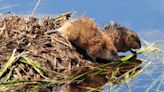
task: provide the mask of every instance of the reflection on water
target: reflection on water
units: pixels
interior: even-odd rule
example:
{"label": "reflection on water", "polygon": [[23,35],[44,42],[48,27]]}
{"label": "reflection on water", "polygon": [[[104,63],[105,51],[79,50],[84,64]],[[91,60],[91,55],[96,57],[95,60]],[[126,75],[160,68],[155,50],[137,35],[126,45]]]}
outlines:
{"label": "reflection on water", "polygon": [[[104,71],[100,71],[99,73],[97,72],[94,74],[91,73],[86,75],[86,76],[81,79],[80,77],[78,81],[78,82],[71,83],[69,86],[66,87],[61,91],[66,92],[84,92],[88,91],[97,92],[101,91],[102,87],[103,86],[108,82],[110,82],[114,84],[118,84],[122,82],[122,80],[123,82],[126,75],[125,74],[129,75],[128,76],[128,79],[134,75],[140,70],[141,70],[140,64],[141,66],[142,61],[137,59],[131,59],[131,61],[127,62],[127,63],[115,65],[116,64],[111,64],[104,68],[101,68],[105,70]],[[87,68],[85,68],[81,70],[82,71],[78,73],[80,74],[88,71]]]}

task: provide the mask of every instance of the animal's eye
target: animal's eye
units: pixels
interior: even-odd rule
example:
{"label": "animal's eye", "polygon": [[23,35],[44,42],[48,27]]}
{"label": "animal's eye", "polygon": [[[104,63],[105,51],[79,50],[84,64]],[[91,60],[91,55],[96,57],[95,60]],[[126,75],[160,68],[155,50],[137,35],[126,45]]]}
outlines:
{"label": "animal's eye", "polygon": [[130,35],[133,37],[131,38],[136,38],[136,36],[134,35]]}
{"label": "animal's eye", "polygon": [[106,49],[106,45],[105,44],[101,46],[103,47],[101,48]]}

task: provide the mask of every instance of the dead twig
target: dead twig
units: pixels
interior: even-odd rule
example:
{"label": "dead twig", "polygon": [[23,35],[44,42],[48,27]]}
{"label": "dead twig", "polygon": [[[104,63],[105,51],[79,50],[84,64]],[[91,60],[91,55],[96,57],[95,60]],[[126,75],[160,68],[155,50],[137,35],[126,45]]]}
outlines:
{"label": "dead twig", "polygon": [[44,33],[45,34],[57,33],[59,31],[55,30],[50,30]]}
{"label": "dead twig", "polygon": [[68,44],[54,37],[50,36],[52,39],[62,44],[63,44],[71,49],[72,49],[72,48],[71,44]]}
{"label": "dead twig", "polygon": [[0,28],[1,32],[0,30],[0,37],[3,33],[5,28],[6,28],[6,24],[4,20],[4,24],[2,28]]}
{"label": "dead twig", "polygon": [[14,69],[18,76],[20,80],[23,80],[23,78],[20,72],[20,69],[18,68],[16,68]]}
{"label": "dead twig", "polygon": [[32,12],[31,16],[34,16],[34,14],[36,10],[36,9],[40,3],[41,0],[38,0],[38,1],[35,6]]}

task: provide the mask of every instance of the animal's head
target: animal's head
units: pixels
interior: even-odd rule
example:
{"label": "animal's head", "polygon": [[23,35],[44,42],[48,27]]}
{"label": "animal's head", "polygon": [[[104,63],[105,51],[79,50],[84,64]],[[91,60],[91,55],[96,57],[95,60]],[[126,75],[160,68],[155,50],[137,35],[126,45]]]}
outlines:
{"label": "animal's head", "polygon": [[118,58],[117,50],[112,41],[106,36],[105,38],[105,42],[101,45],[101,50],[100,48],[101,52],[100,50],[101,54],[100,52],[101,57],[107,60],[115,61],[119,61],[119,56]]}
{"label": "animal's head", "polygon": [[125,35],[124,36],[124,40],[126,44],[126,46],[130,49],[137,49],[141,48],[141,42],[137,34],[134,32],[130,30],[125,28],[123,31]]}
{"label": "animal's head", "polygon": [[111,24],[105,26],[104,28],[105,32],[106,30],[108,34],[110,34],[109,36],[113,37],[111,38],[114,39],[114,42],[118,50],[119,51],[123,52],[127,51],[131,49],[137,49],[141,48],[141,44],[140,40],[138,36],[135,32],[131,31],[130,29],[120,25],[119,24],[115,22],[111,22]]}

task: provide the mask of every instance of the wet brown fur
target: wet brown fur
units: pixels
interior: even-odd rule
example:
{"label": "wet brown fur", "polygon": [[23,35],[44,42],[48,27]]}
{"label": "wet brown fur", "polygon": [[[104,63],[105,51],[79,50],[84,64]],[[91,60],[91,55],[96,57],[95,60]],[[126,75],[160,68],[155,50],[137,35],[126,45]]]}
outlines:
{"label": "wet brown fur", "polygon": [[109,24],[104,27],[104,33],[108,35],[108,37],[110,37],[114,44],[118,52],[124,52],[128,51],[132,49],[137,49],[141,48],[141,43],[139,38],[137,34],[129,29],[125,27],[118,25],[120,24],[114,23],[116,24]]}
{"label": "wet brown fur", "polygon": [[100,30],[97,26],[95,22],[95,21],[90,18],[85,17],[81,17],[81,18],[70,20],[63,25],[58,31],[72,43],[86,51],[89,56],[94,60],[96,60],[96,58],[99,58],[109,60],[118,60],[117,51],[111,40],[102,32]]}

